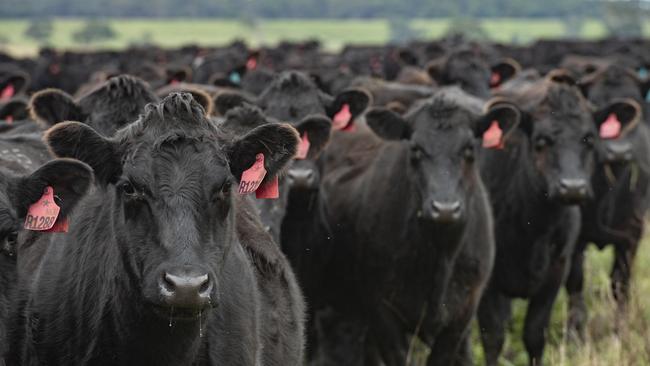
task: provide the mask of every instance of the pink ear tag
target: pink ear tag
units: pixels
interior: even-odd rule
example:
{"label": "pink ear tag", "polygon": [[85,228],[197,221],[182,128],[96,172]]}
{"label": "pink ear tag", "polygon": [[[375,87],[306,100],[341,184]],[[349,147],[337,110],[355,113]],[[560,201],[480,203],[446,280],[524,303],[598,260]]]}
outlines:
{"label": "pink ear tag", "polygon": [[261,199],[275,199],[279,198],[279,180],[277,176],[272,179],[272,180],[262,184],[256,191],[256,198]]}
{"label": "pink ear tag", "polygon": [[24,229],[35,231],[46,231],[53,228],[57,220],[61,208],[55,203],[53,189],[51,186],[47,186],[43,194],[40,199],[29,207],[24,225]]}
{"label": "pink ear tag", "polygon": [[490,79],[490,87],[494,88],[499,86],[499,85],[501,81],[501,76],[500,74],[496,72],[492,72]]}
{"label": "pink ear tag", "polygon": [[12,115],[7,115],[9,116],[6,116],[4,120],[9,124],[12,124],[14,120]]}
{"label": "pink ear tag", "polygon": [[170,82],[169,84],[171,85],[175,85],[181,83],[175,78],[173,78]]}
{"label": "pink ear tag", "polygon": [[616,114],[612,113],[608,117],[605,122],[601,124],[599,133],[601,138],[606,139],[614,139],[618,137],[621,131],[621,123],[617,118]]}
{"label": "pink ear tag", "polygon": [[301,139],[298,149],[296,157],[296,159],[303,160],[301,159],[306,159],[309,151],[310,145],[310,143],[307,132],[304,132]]}
{"label": "pink ear tag", "polygon": [[489,128],[484,132],[482,139],[482,147],[487,148],[502,149],[503,147],[502,141],[503,132],[499,126],[498,121],[494,120],[491,124]]}
{"label": "pink ear tag", "polygon": [[253,57],[251,57],[247,60],[246,65],[247,70],[252,70],[256,69],[257,65],[257,59]]}
{"label": "pink ear tag", "polygon": [[241,178],[239,188],[239,194],[246,194],[251,193],[257,190],[266,175],[266,170],[264,167],[264,155],[260,153],[256,155],[256,159],[252,166],[248,169],[243,172]]}
{"label": "pink ear tag", "polygon": [[8,84],[0,93],[0,101],[7,101],[13,97],[15,93],[15,89],[13,85],[14,84]]}
{"label": "pink ear tag", "polygon": [[345,129],[348,125],[352,117],[350,110],[349,104],[344,104],[341,108],[335,115],[333,118],[333,123],[332,128],[335,130],[341,130]]}

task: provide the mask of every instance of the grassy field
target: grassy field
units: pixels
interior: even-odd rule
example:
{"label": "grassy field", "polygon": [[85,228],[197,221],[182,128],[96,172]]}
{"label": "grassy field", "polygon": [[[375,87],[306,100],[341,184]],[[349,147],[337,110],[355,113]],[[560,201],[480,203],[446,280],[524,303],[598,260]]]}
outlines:
{"label": "grassy field", "polygon": [[[583,344],[577,344],[565,336],[567,299],[563,290],[556,304],[547,337],[548,341],[545,356],[548,365],[567,366],[625,366],[650,365],[650,322],[650,298],[646,295],[650,289],[650,250],[650,236],[646,236],[641,246],[635,265],[635,275],[629,312],[618,319],[619,323],[617,328],[616,306],[611,295],[609,277],[613,256],[612,247],[600,252],[594,246],[588,249],[585,271],[586,286],[585,297],[590,313],[590,317],[587,327],[587,341]],[[515,301],[513,309],[514,313],[511,329],[504,349],[502,365],[527,365],[527,358],[521,338],[526,303],[522,301]],[[478,359],[482,360],[482,351],[478,344],[478,330],[474,329],[475,353]]]}
{"label": "grassy field", "polygon": [[[113,40],[84,46],[73,41],[72,34],[83,26],[84,21],[80,19],[56,19],[54,23],[54,33],[47,43],[55,47],[67,49],[94,48],[123,48],[135,42],[146,40],[165,47],[175,47],[190,43],[205,45],[221,45],[236,39],[243,39],[253,45],[272,45],[281,40],[301,40],[315,38],[321,39],[328,49],[337,49],[347,43],[380,44],[390,40],[390,30],[388,22],[384,20],[282,20],[262,21],[254,28],[236,20],[200,19],[111,19],[110,21],[118,36]],[[491,39],[507,42],[527,42],[539,38],[556,38],[566,35],[566,27],[562,21],[555,19],[491,19],[480,22]],[[2,47],[15,54],[26,55],[33,54],[38,49],[39,43],[24,36],[29,20],[0,20],[0,37],[5,43]],[[450,22],[448,19],[417,19],[410,22],[413,28],[419,30],[424,37],[437,38],[444,34]],[[606,30],[599,20],[586,20],[580,31],[580,36],[587,38],[596,38],[606,36]],[[650,36],[650,21],[645,26],[645,32]]]}

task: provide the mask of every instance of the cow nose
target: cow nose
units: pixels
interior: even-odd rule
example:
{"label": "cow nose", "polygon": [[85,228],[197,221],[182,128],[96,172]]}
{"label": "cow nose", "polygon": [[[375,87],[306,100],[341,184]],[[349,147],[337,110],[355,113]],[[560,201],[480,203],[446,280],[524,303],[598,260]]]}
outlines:
{"label": "cow nose", "polygon": [[628,143],[612,143],[607,145],[606,150],[606,160],[611,163],[618,162],[628,162],[632,160],[632,146]]}
{"label": "cow nose", "polygon": [[455,222],[461,219],[462,214],[461,205],[460,201],[448,202],[442,202],[433,200],[432,203],[432,219],[437,222]]}
{"label": "cow nose", "polygon": [[313,187],[316,183],[316,176],[315,172],[311,169],[289,169],[288,175],[290,186],[297,188],[308,188]]}
{"label": "cow nose", "polygon": [[559,190],[560,196],[565,200],[573,203],[578,202],[587,198],[588,192],[588,185],[586,179],[561,179],[560,181]]}
{"label": "cow nose", "polygon": [[163,301],[167,306],[181,308],[203,308],[210,304],[210,295],[213,285],[208,274],[195,275],[184,273],[164,272],[162,278],[160,286],[160,291]]}

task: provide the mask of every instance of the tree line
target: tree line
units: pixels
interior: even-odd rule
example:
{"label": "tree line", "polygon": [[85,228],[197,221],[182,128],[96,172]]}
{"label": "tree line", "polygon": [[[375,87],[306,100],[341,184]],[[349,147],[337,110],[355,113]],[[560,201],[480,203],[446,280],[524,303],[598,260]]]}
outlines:
{"label": "tree line", "polygon": [[[180,3],[176,0],[27,0],[13,1],[0,1],[0,17],[35,17],[58,16],[91,17],[191,17],[250,18],[355,18],[434,17],[556,17],[579,16],[598,16],[601,8],[599,0],[437,0],[247,0],[186,0]],[[641,0],[623,1],[638,4]]]}

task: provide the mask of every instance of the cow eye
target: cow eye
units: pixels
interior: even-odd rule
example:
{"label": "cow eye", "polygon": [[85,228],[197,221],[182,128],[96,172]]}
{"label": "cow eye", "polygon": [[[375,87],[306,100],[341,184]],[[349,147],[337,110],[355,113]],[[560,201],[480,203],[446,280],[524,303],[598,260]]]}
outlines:
{"label": "cow eye", "polygon": [[542,150],[549,145],[550,145],[550,140],[546,137],[541,136],[535,139],[535,149],[539,151]]}
{"label": "cow eye", "polygon": [[412,145],[411,148],[411,160],[414,162],[421,160],[423,154],[420,148],[416,145]]}
{"label": "cow eye", "polygon": [[595,139],[594,135],[590,133],[591,134],[587,134],[583,139],[583,142],[587,148],[593,148],[595,143]]}
{"label": "cow eye", "polygon": [[7,235],[6,235],[5,239],[2,244],[2,247],[0,247],[0,251],[6,256],[11,258],[15,258],[16,254],[17,240],[17,232],[12,232]]}
{"label": "cow eye", "polygon": [[128,182],[124,182],[120,185],[120,189],[124,195],[131,197],[136,196],[137,192],[133,184],[127,181]]}
{"label": "cow eye", "polygon": [[462,155],[463,153],[463,158],[468,162],[473,162],[475,157],[474,153],[474,149],[473,146],[466,146],[463,150]]}

